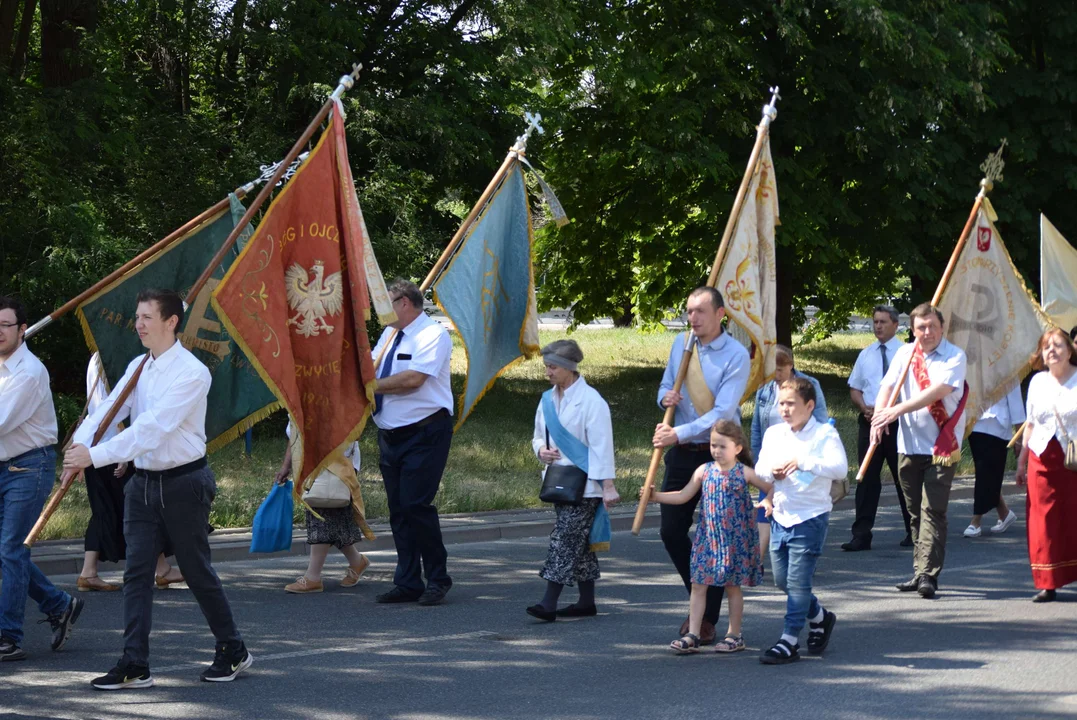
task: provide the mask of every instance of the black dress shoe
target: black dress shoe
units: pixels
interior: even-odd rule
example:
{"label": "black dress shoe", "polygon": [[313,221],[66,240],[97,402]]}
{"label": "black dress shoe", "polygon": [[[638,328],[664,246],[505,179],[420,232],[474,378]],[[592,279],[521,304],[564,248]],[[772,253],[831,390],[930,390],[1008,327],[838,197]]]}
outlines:
{"label": "black dress shoe", "polygon": [[527,614],[531,616],[546,622],[554,622],[557,616],[556,612],[547,610],[541,605],[537,604],[526,608]]}
{"label": "black dress shoe", "polygon": [[909,592],[917,590],[919,586],[920,577],[914,575],[911,579],[897,584],[895,586],[897,590],[904,592]]}
{"label": "black dress shoe", "polygon": [[392,590],[376,596],[376,602],[380,604],[389,604],[415,602],[419,599],[420,594],[408,591],[402,588],[395,586]]}
{"label": "black dress shoe", "polygon": [[914,543],[911,537],[911,534],[907,534],[904,539],[899,543],[900,547],[913,547]]}
{"label": "black dress shoe", "polygon": [[1053,589],[1043,589],[1032,598],[1032,602],[1039,603],[1052,602],[1056,600],[1056,591]]}
{"label": "black dress shoe", "polygon": [[860,538],[853,538],[855,539],[841,545],[841,549],[844,551],[851,552],[866,551],[871,549],[871,545],[870,541],[865,541]]}
{"label": "black dress shoe", "polygon": [[448,587],[428,587],[418,598],[417,603],[422,606],[432,606],[442,603],[449,589]]}
{"label": "black dress shoe", "polygon": [[935,596],[937,589],[937,583],[932,577],[925,575],[920,577],[917,589],[918,594],[925,599],[930,599]]}
{"label": "black dress shoe", "polygon": [[556,610],[557,617],[589,617],[597,615],[597,609],[595,605],[583,606],[579,606],[575,604]]}

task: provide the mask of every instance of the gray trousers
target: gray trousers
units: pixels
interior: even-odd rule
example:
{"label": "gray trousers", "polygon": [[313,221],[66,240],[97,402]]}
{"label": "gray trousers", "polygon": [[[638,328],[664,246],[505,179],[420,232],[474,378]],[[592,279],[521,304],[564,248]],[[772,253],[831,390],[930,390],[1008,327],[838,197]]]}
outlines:
{"label": "gray trousers", "polygon": [[937,580],[944,563],[947,527],[947,511],[952,482],[956,470],[955,466],[942,466],[933,464],[931,455],[911,455],[899,454],[899,482],[910,517],[911,534],[914,544],[914,576],[927,575]]}
{"label": "gray trousers", "polygon": [[212,471],[207,467],[176,477],[161,479],[137,472],[125,486],[124,534],[127,550],[123,590],[125,627],[123,659],[128,663],[149,666],[149,647],[156,562],[167,541],[171,544],[180,569],[212,631],[217,643],[239,643],[241,639],[220,581],[211,564],[208,536],[208,518],[216,487]]}

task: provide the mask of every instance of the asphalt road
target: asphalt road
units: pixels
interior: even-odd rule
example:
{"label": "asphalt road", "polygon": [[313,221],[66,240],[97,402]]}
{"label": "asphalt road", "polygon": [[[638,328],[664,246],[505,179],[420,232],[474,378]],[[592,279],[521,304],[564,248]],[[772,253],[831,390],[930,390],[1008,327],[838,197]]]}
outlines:
{"label": "asphalt road", "polygon": [[[1077,713],[1077,590],[1064,590],[1055,604],[1033,605],[1022,521],[1001,537],[961,538],[971,501],[953,501],[948,556],[938,598],[929,602],[892,589],[911,572],[910,552],[899,547],[896,507],[882,507],[874,551],[850,555],[839,550],[851,521],[849,511],[834,514],[827,549],[816,573],[816,594],[839,618],[828,653],[786,667],[761,666],[756,657],[780,635],[785,598],[771,586],[747,590],[744,636],[751,650],[740,654],[675,656],[667,648],[687,610],[686,594],[678,585],[655,530],[614,536],[614,553],[602,558],[598,617],[542,625],[524,614],[524,608],[541,597],[542,582],[536,575],[546,552],[543,538],[450,546],[450,570],[456,582],[445,606],[376,606],[372,597],[388,586],[393,555],[373,553],[374,566],[357,588],[344,591],[334,581],[345,567],[339,555],[331,559],[325,594],[288,596],[280,588],[303,570],[303,557],[224,563],[218,566],[255,663],[250,672],[231,684],[199,683],[198,671],[212,659],[212,639],[190,593],[183,588],[157,592],[151,664],[158,686],[147,691],[94,692],[87,681],[115,664],[122,644],[120,593],[83,595],[88,604],[66,650],[49,652],[47,626],[35,626],[36,608],[27,610],[27,662],[0,664],[0,718],[386,718],[405,719],[734,717],[739,718],[1073,718]],[[74,576],[54,578],[69,587]]]}

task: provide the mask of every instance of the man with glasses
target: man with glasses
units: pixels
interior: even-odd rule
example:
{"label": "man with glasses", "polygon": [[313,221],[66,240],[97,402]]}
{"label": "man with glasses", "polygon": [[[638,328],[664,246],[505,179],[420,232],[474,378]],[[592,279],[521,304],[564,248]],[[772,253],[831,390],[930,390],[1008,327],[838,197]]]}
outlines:
{"label": "man with glasses", "polygon": [[37,519],[55,480],[57,425],[48,372],[39,359],[31,353],[24,340],[27,323],[25,310],[19,301],[10,297],[0,297],[0,459],[0,571],[4,580],[0,586],[0,661],[22,660],[26,656],[21,647],[26,596],[30,596],[46,616],[53,630],[51,646],[54,651],[63,648],[83,607],[84,602],[56,588],[31,560],[30,550],[23,541]]}
{"label": "man with glasses", "polygon": [[452,439],[452,394],[450,384],[450,363],[452,343],[447,331],[423,312],[423,292],[413,283],[398,278],[388,288],[398,320],[385,329],[372,352],[378,370],[373,419],[378,427],[380,462],[390,514],[390,522],[398,557],[393,589],[376,597],[378,603],[418,602],[421,606],[441,604],[452,583],[446,569],[447,553],[442,540],[438,513],[433,504],[445,468]]}

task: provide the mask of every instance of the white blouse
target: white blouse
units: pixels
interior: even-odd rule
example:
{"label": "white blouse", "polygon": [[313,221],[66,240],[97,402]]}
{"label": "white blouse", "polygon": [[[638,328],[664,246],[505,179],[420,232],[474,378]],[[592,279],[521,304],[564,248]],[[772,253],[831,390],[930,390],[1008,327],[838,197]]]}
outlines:
{"label": "white blouse", "polygon": [[[583,496],[589,498],[603,498],[601,480],[615,479],[614,448],[611,416],[608,404],[595,389],[591,388],[581,376],[562,395],[555,389],[554,402],[559,420],[564,428],[588,447],[588,482]],[[536,413],[532,446],[537,457],[539,450],[546,447],[546,428],[542,402],[540,400]],[[559,465],[573,465],[563,453],[561,458],[553,464]],[[556,449],[556,442],[550,437],[549,448]]]}
{"label": "white blouse", "polygon": [[[1026,404],[1026,413],[1031,432],[1028,444],[1029,450],[1039,456],[1045,451],[1052,437],[1056,438],[1065,450],[1068,439],[1077,439],[1077,371],[1064,383],[1060,385],[1048,371],[1042,371],[1033,376],[1029,386]],[[1058,417],[1062,419],[1065,428],[1059,428]]]}

